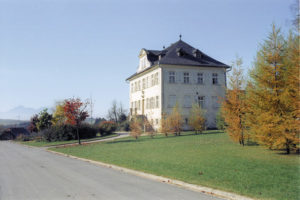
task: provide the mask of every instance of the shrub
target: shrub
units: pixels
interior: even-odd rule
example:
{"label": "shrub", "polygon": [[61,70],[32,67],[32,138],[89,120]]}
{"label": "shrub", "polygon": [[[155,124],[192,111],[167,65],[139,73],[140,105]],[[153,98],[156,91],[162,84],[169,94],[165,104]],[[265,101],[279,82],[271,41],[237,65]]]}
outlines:
{"label": "shrub", "polygon": [[[77,138],[76,127],[72,125],[56,125],[58,126],[53,126],[49,128],[42,131],[41,134],[44,141],[52,142],[53,141],[65,141],[79,139]],[[79,134],[81,139],[84,139],[96,137],[97,131],[97,129],[93,126],[86,124],[84,124],[79,127]]]}
{"label": "shrub", "polygon": [[[96,137],[97,133],[97,128],[91,125],[87,124],[84,124],[80,126],[79,129],[79,134],[81,139],[84,139]],[[78,139],[77,136],[76,134],[76,139]]]}
{"label": "shrub", "polygon": [[130,124],[128,120],[121,122],[118,127],[118,130],[123,131],[129,131],[130,129]]}
{"label": "shrub", "polygon": [[111,121],[102,121],[99,126],[99,131],[102,137],[103,136],[108,135],[112,133],[116,130],[117,126],[117,124],[115,122]]}
{"label": "shrub", "polygon": [[130,136],[134,137],[135,139],[139,139],[138,138],[142,133],[142,124],[143,124],[141,119],[137,118],[138,117],[134,117],[131,119],[130,126]]}

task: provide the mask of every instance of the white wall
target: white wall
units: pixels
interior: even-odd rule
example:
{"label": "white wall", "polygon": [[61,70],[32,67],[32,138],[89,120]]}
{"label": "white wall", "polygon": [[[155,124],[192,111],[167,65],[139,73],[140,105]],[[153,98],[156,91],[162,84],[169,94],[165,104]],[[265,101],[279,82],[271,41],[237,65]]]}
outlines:
{"label": "white wall", "polygon": [[[154,125],[157,125],[156,128],[158,127],[157,120],[160,121],[161,115],[161,107],[162,109],[161,100],[161,68],[157,68],[148,72],[143,75],[141,75],[134,79],[130,81],[130,103],[129,107],[132,108],[132,102],[139,101],[140,99],[141,104],[140,109],[137,109],[137,115],[141,115],[142,113],[142,100],[144,99],[144,115],[146,115],[148,119],[149,120],[153,119]],[[159,98],[159,103],[158,108],[146,109],[146,103],[147,105],[146,99],[152,97],[156,98],[157,95]],[[137,82],[140,81],[141,85],[141,89],[139,91],[131,92],[131,84]],[[150,86],[151,82],[151,75],[158,73],[158,84],[154,85],[155,86]],[[148,86],[148,88],[144,89],[142,89],[142,81],[145,77],[145,80],[147,76],[149,81]],[[143,94],[145,98],[142,98]],[[155,100],[154,98],[154,102],[155,104]]]}
{"label": "white wall", "polygon": [[[198,96],[204,96],[205,98],[204,108],[206,111],[207,126],[212,128],[216,126],[215,121],[216,115],[218,111],[219,104],[213,104],[213,97],[217,97],[219,99],[224,97],[225,93],[225,68],[207,67],[181,66],[167,65],[162,66],[163,76],[163,111],[167,113],[167,114],[171,113],[172,109],[169,105],[169,99],[170,95],[176,95],[176,99],[180,106],[184,118],[188,118],[189,114],[190,108],[184,106],[184,95],[191,96],[192,102],[194,102],[198,92]],[[190,84],[184,84],[183,82],[183,72],[190,72]],[[176,75],[176,83],[169,83],[169,71],[175,71]],[[202,85],[197,84],[197,73],[203,73],[204,83]],[[212,85],[212,73],[218,73],[218,85]],[[184,128],[188,129],[188,125]]]}

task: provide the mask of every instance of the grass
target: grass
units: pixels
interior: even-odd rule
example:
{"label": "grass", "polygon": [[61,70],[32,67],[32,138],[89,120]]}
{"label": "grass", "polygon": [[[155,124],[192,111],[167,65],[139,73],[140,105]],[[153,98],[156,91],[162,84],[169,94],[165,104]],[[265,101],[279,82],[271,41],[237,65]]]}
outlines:
{"label": "grass", "polygon": [[300,160],[298,155],[285,155],[275,151],[271,151],[255,145],[242,147],[232,142],[227,135],[219,131],[207,131],[201,135],[195,135],[190,132],[183,133],[183,136],[171,136],[167,138],[161,135],[155,136],[154,140],[146,136],[142,137],[137,140],[130,138],[124,138],[113,141],[87,145],[63,148],[52,148],[52,150],[69,154],[76,156],[113,164],[145,172],[181,180],[189,183],[201,185],[260,199],[295,199],[299,199],[300,192],[299,188],[300,184],[299,169]]}
{"label": "grass", "polygon": [[[57,141],[53,142],[37,141],[30,141],[20,142],[21,144],[30,145],[28,146],[43,147],[54,146],[58,145],[69,144],[76,143],[79,141],[77,140],[71,140],[67,141]],[[84,142],[97,140],[104,139],[117,136],[117,134],[110,134],[112,135],[102,136],[104,137],[98,136],[94,138],[86,139],[81,139],[81,142]]]}

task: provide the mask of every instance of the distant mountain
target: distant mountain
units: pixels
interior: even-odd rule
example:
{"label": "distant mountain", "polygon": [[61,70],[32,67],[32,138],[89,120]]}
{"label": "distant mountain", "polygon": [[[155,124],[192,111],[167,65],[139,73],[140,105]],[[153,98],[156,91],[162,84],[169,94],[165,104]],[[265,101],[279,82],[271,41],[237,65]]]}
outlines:
{"label": "distant mountain", "polygon": [[8,111],[4,112],[0,112],[0,119],[7,119],[24,120],[28,120],[35,114],[37,114],[44,109],[45,109],[45,107],[37,108],[39,109],[30,108],[22,106],[18,106]]}
{"label": "distant mountain", "polygon": [[23,126],[27,126],[29,123],[29,121],[22,120],[6,119],[0,119],[0,125],[6,127],[17,126],[15,127]]}

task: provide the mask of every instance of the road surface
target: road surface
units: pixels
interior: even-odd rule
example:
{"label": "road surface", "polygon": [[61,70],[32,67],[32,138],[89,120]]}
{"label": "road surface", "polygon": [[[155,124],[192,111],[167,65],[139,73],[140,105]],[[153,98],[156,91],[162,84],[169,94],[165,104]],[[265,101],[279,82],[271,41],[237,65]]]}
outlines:
{"label": "road surface", "polygon": [[84,200],[108,200],[112,199],[121,200],[158,200],[162,199],[179,200],[217,200],[217,198],[171,185],[150,180],[93,164],[75,159],[57,155],[43,150],[45,149],[28,147],[8,141],[0,141],[0,200],[69,200],[77,199]]}

